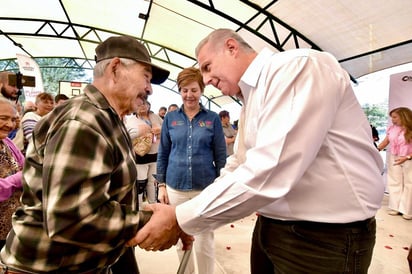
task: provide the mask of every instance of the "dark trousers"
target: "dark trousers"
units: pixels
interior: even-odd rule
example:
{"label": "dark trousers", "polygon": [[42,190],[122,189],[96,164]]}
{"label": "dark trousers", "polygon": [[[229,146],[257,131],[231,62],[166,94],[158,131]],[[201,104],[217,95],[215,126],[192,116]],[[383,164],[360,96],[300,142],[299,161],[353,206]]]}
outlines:
{"label": "dark trousers", "polygon": [[297,221],[283,221],[275,220],[259,216],[254,229],[252,242],[251,257],[251,274],[268,274],[279,273],[283,274],[308,273],[343,273],[366,274],[372,258],[373,248],[375,244],[376,228],[376,222],[374,218],[363,221],[346,224],[333,224]]}
{"label": "dark trousers", "polygon": [[135,248],[129,247],[114,265],[112,265],[111,270],[113,274],[139,274],[139,271],[135,256],[134,249]]}

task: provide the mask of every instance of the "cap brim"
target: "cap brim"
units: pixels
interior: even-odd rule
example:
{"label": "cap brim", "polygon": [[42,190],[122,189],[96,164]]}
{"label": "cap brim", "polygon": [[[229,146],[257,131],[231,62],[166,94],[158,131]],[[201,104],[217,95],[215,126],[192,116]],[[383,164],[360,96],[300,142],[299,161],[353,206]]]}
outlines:
{"label": "cap brim", "polygon": [[152,68],[152,76],[151,83],[154,84],[160,84],[164,82],[168,77],[170,73],[169,71],[159,67],[153,64],[151,64]]}

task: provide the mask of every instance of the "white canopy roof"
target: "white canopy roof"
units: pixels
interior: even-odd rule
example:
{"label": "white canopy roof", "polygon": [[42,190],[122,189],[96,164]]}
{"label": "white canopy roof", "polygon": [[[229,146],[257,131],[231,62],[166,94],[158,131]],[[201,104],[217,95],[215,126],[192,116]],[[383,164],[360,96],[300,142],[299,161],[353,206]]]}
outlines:
{"label": "white canopy roof", "polygon": [[[268,47],[277,52],[295,48],[308,47],[331,52],[354,79],[369,73],[402,64],[412,62],[412,5],[409,1],[395,0],[314,0],[309,1],[293,0],[152,0],[18,0],[0,0],[0,60],[10,60],[10,62],[1,62],[0,70],[7,70],[13,67],[17,52],[33,57],[66,57],[73,58],[78,66],[91,69],[94,65],[94,49],[98,43],[110,36],[124,34],[133,36],[145,43],[155,63],[170,70],[170,79],[162,85],[177,92],[175,80],[182,68],[196,65],[194,50],[198,42],[215,28],[230,28],[236,30],[257,50]],[[204,94],[217,105],[233,102],[233,98],[223,96],[212,87],[208,87]]]}

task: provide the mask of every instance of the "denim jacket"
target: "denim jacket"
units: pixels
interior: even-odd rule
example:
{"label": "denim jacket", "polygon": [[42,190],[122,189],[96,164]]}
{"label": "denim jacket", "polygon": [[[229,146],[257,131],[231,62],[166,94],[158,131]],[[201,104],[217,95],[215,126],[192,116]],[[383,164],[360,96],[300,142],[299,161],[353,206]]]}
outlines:
{"label": "denim jacket", "polygon": [[175,189],[186,191],[203,189],[213,182],[215,178],[219,176],[220,170],[226,164],[226,146],[222,127],[220,119],[217,113],[206,109],[201,104],[201,111],[190,121],[184,112],[183,107],[167,114],[163,121],[157,161],[157,173],[155,176],[159,182],[166,182],[167,185]]}

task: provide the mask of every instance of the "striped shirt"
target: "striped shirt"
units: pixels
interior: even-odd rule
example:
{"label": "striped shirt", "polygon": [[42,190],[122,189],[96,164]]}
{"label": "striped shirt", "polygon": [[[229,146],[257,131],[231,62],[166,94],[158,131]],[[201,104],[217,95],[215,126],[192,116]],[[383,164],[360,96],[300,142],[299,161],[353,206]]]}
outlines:
{"label": "striped shirt", "polygon": [[79,273],[113,264],[123,251],[125,242],[136,234],[139,224],[139,215],[136,209],[136,200],[135,183],[137,175],[130,139],[120,118],[110,106],[102,94],[93,85],[87,85],[84,94],[71,99],[68,103],[58,107],[38,122],[33,132],[34,137],[27,150],[26,160],[23,172],[23,207],[17,210],[13,218],[13,228],[8,236],[7,243],[0,254],[2,262],[14,268],[39,273],[49,272],[56,273]]}
{"label": "striped shirt", "polygon": [[30,139],[35,126],[36,126],[37,122],[41,119],[41,116],[36,113],[37,112],[31,111],[24,114],[24,115],[21,122],[21,126],[23,131],[25,140],[29,141]]}

